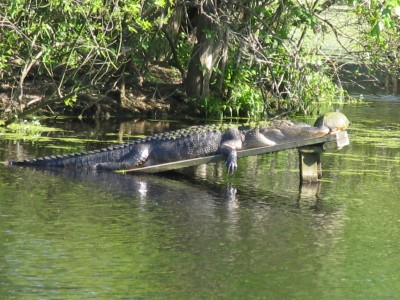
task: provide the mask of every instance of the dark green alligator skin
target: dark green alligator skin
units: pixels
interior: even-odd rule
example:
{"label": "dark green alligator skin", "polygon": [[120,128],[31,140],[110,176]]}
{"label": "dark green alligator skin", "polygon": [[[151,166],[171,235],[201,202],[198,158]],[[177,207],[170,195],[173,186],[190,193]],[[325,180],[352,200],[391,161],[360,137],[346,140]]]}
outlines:
{"label": "dark green alligator skin", "polygon": [[287,138],[291,139],[300,138],[305,135],[326,134],[326,129],[308,126],[298,126],[288,121],[283,125],[242,130],[233,127],[223,129],[212,126],[201,126],[154,135],[148,138],[135,141],[94,151],[61,156],[42,157],[30,160],[16,161],[10,161],[6,164],[13,165],[43,167],[53,167],[76,168],[103,170],[117,170],[148,166],[218,154],[224,154],[228,173],[233,173],[237,168],[237,150],[266,146],[271,146]]}
{"label": "dark green alligator skin", "polygon": [[[132,142],[88,152],[81,153],[62,156],[56,156],[42,157],[30,160],[16,161],[8,161],[9,165],[45,167],[86,168],[90,169],[109,170],[127,169],[144,166],[147,166],[217,154],[224,154],[226,158],[226,163],[229,173],[235,172],[237,165],[237,160],[236,151],[243,147],[245,139],[246,132],[240,131],[236,128],[228,128],[223,130],[208,126],[200,126],[186,129],[168,132],[151,136],[149,138],[137,140]],[[254,134],[254,130],[248,130],[247,133],[251,132],[251,147],[265,145],[266,139],[260,134]],[[258,141],[255,141],[258,135],[262,138]]]}

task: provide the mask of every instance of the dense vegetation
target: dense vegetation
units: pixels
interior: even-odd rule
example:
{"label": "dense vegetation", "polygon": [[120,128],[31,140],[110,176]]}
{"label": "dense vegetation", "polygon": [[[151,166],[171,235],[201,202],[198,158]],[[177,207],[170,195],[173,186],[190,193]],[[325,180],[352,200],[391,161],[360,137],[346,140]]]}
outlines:
{"label": "dense vegetation", "polygon": [[[138,99],[133,92],[142,89],[158,104],[172,98],[204,112],[219,115],[256,117],[286,113],[312,113],[322,101],[344,101],[346,95],[339,76],[340,62],[322,49],[322,43],[315,42],[315,36],[321,41],[330,32],[347,51],[367,64],[397,76],[399,61],[397,53],[399,41],[400,7],[398,1],[356,1],[345,7],[357,26],[354,36],[324,16],[336,0],[318,1],[273,0],[253,1],[210,1],[156,0],[150,1],[124,0],[5,0],[0,5],[0,90],[4,117],[11,118],[44,108],[48,111],[59,109],[59,103],[77,108],[79,100],[85,100],[80,112],[100,103],[110,101],[129,108],[137,106]],[[155,64],[169,71],[167,79],[161,80],[159,69],[154,69]],[[340,41],[344,37],[351,43],[350,47]]]}

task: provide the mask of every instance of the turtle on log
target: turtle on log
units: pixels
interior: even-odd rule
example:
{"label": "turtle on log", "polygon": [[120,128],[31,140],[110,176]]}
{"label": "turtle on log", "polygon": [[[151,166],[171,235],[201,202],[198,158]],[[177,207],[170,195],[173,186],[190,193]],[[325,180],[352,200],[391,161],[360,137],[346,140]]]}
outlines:
{"label": "turtle on log", "polygon": [[350,121],[348,119],[343,113],[336,111],[332,112],[328,112],[321,116],[315,121],[314,126],[320,128],[325,127],[329,128],[330,132],[335,132],[342,131],[346,130],[349,125],[350,125]]}

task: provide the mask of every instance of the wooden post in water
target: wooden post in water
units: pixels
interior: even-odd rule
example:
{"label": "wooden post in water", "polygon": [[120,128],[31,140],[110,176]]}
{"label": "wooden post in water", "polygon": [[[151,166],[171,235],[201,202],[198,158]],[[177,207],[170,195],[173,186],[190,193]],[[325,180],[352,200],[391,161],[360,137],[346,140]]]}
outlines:
{"label": "wooden post in water", "polygon": [[322,146],[307,146],[298,148],[299,156],[300,179],[300,183],[309,183],[316,182],[322,177],[321,156],[323,150]]}
{"label": "wooden post in water", "polygon": [[300,147],[298,147],[299,157],[300,181],[300,186],[304,183],[314,183],[318,181],[322,176],[321,156],[324,151],[333,151],[341,149],[345,146],[349,145],[349,139],[346,131],[342,131],[335,134],[336,139],[329,141],[325,141],[325,142],[312,145],[308,145]]}

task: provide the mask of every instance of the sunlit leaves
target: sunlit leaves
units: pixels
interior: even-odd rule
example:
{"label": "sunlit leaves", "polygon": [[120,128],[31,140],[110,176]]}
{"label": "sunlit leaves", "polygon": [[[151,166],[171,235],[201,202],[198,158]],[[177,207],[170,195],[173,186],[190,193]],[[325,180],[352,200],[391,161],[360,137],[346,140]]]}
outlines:
{"label": "sunlit leaves", "polygon": [[[158,30],[159,24],[163,24],[168,16],[168,9],[169,1],[113,0],[39,0],[35,1],[5,0],[0,5],[0,77],[14,76],[24,69],[28,72],[33,65],[38,66],[39,72],[57,80],[58,88],[58,93],[61,97],[64,90],[68,88],[73,90],[84,82],[94,87],[111,84],[110,78],[119,78],[112,73],[119,71],[123,65],[131,59],[143,64],[143,54],[150,46],[150,41]],[[16,82],[25,80],[16,77]],[[76,75],[80,74],[79,79],[75,79]],[[8,63],[13,58],[13,64]],[[31,59],[36,60],[32,64]]]}
{"label": "sunlit leaves", "polygon": [[399,24],[400,8],[400,1],[396,0],[383,1],[381,0],[374,0],[369,2],[368,6],[364,2],[356,1],[357,9],[360,15],[365,15],[370,22],[371,26],[370,35],[379,38],[382,33],[393,34],[397,29]]}
{"label": "sunlit leaves", "polygon": [[359,19],[360,24],[364,24],[360,27],[363,49],[365,51],[360,53],[366,58],[366,62],[374,69],[390,75],[397,76],[399,67],[399,59],[398,50],[400,31],[400,0],[373,0],[368,2],[359,1],[355,1],[356,12]]}

